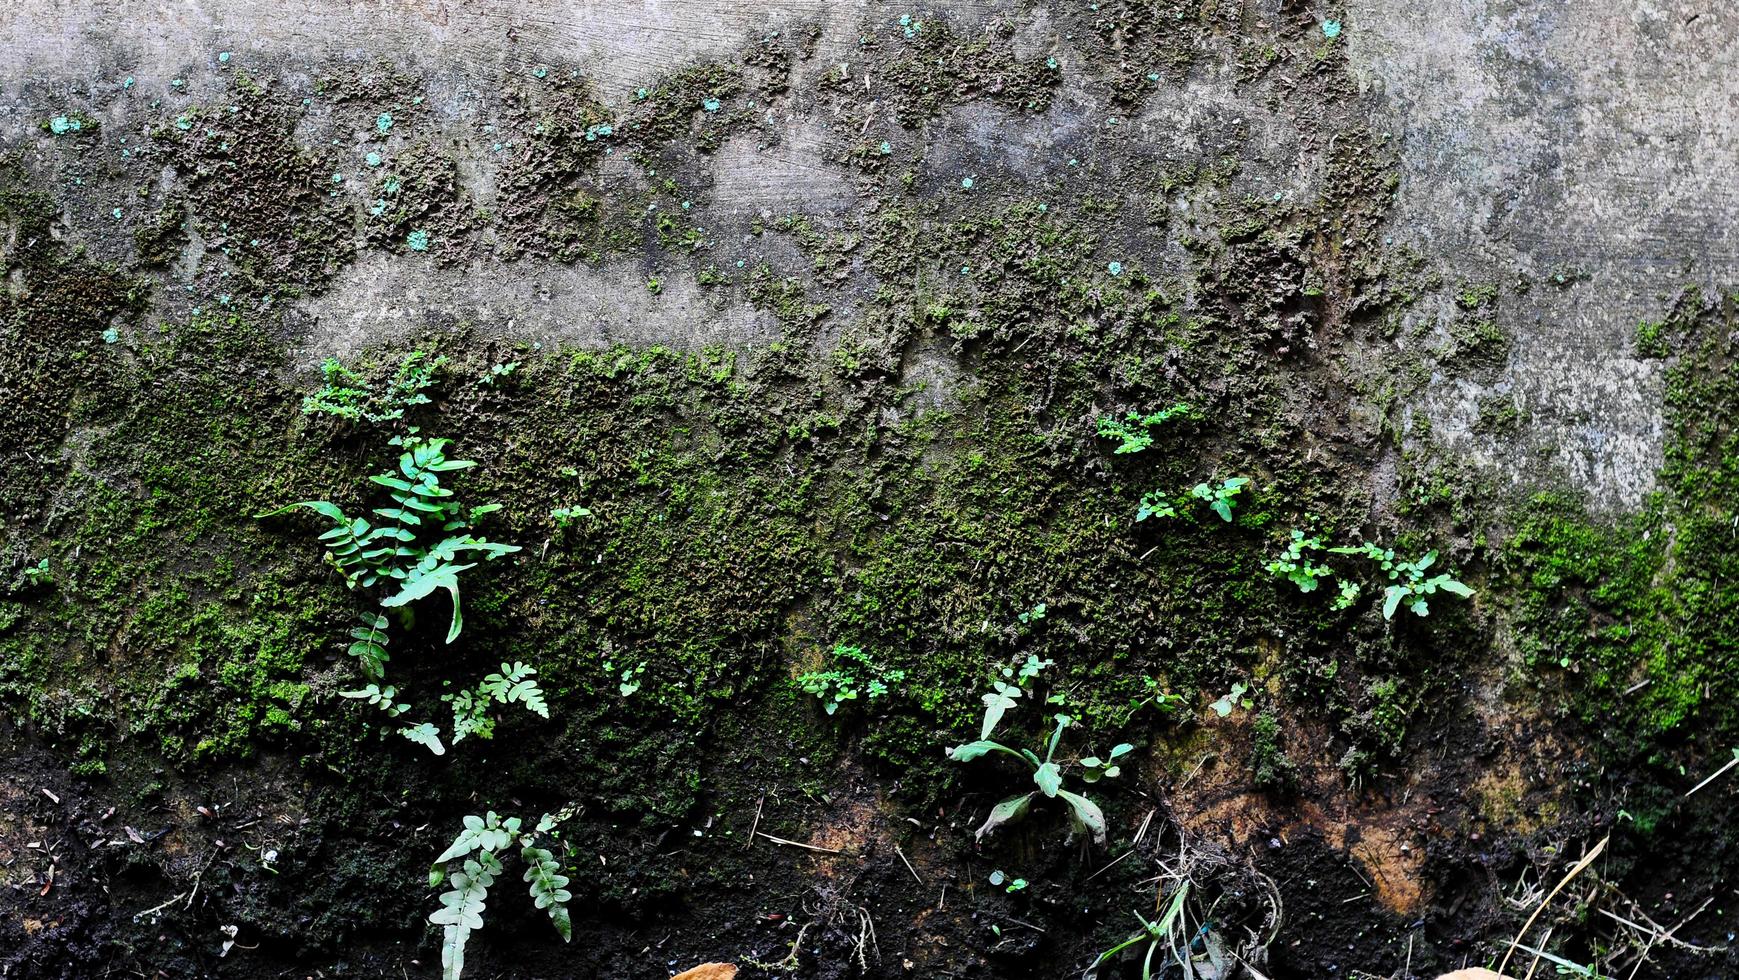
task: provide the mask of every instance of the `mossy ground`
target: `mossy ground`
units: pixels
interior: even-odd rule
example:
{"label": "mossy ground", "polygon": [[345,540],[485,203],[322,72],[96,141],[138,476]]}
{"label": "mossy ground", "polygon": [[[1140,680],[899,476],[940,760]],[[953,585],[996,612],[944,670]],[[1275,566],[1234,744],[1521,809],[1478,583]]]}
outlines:
{"label": "mossy ground", "polygon": [[[1387,138],[1367,131],[1336,45],[1302,16],[1261,34],[1229,15],[1111,4],[1058,25],[1104,56],[1076,68],[1017,53],[1007,30],[960,37],[946,20],[865,26],[864,57],[893,114],[846,105],[827,160],[875,202],[860,213],[757,215],[732,228],[727,189],[697,181],[727,141],[776,139],[761,110],[807,76],[815,94],[843,98],[858,78],[799,72],[813,38],[749,38],[738,58],[676,71],[612,106],[561,65],[513,77],[489,134],[503,145],[496,208],[473,202],[414,77],[338,66],[306,95],[262,66],[232,70],[226,98],[128,111],[156,120],[137,157],[178,177],[137,187],[150,206],[117,244],[79,246],[91,210],[136,177],[95,175],[112,126],[57,144],[56,174],[92,173],[66,188],[19,162],[0,173],[10,284],[0,301],[3,380],[0,677],[19,761],[6,778],[8,819],[57,829],[61,877],[38,894],[47,864],[14,863],[6,912],[18,975],[75,975],[92,964],[197,975],[433,971],[424,871],[464,812],[577,810],[563,856],[579,896],[570,950],[503,885],[473,960],[551,975],[659,976],[698,957],[779,963],[807,922],[799,964],[817,976],[1072,972],[1127,934],[1164,834],[1109,869],[1149,814],[1201,816],[1250,803],[1210,845],[1273,876],[1291,914],[1266,939],[1271,977],[1386,974],[1472,960],[1511,923],[1496,884],[1609,830],[1621,837],[1609,883],[1669,912],[1713,893],[1727,868],[1717,796],[1675,798],[1732,740],[1734,435],[1728,302],[1691,297],[1638,344],[1669,363],[1669,456],[1650,506],[1618,521],[1592,517],[1557,487],[1512,500],[1439,445],[1407,406],[1434,372],[1480,378],[1507,358],[1503,290],[1445,279],[1383,233],[1393,187]],[[753,348],[579,347],[429,311],[422,331],[351,355],[352,369],[378,383],[413,349],[445,358],[430,402],[383,426],[303,413],[317,379],[292,367],[299,321],[284,309],[370,249],[451,268],[627,258],[767,313],[781,337]],[[433,602],[397,647],[392,677],[425,703],[509,660],[538,667],[552,719],[505,712],[495,733],[433,759],[336,695],[357,681],[337,642],[365,602],[323,563],[312,519],[254,515],[300,498],[365,508],[391,432],[409,423],[480,464],[454,481],[468,499],[501,503],[484,530],[525,550],[468,575],[466,633],[447,647]],[[941,167],[921,134],[956,112],[991,112],[1008,125],[1048,125],[1067,70],[1118,115],[1203,65],[1233,65],[1251,97],[1287,115],[1323,176],[1315,194],[1258,194],[1247,131],[1220,150],[1158,168],[1121,115],[1072,138],[1043,166]],[[941,750],[971,736],[989,679],[1030,656],[1054,661],[1049,688],[1083,725],[1067,751],[1139,746],[1122,786],[1102,785],[1113,851],[1066,845],[1057,812],[976,846],[970,831],[1024,777],[993,763],[949,764]],[[1292,527],[1441,554],[1481,595],[1385,622],[1376,587],[1342,612],[1265,571]],[[1372,821],[1407,812],[1422,905],[1396,910],[1360,894],[1359,834],[1324,835],[1324,809]],[[906,675],[891,696],[827,717],[790,677],[841,642]],[[1189,403],[1142,453],[1114,454],[1098,419]],[[1228,523],[1187,498],[1188,487],[1238,474],[1253,479]],[[1508,796],[1476,784],[1494,754],[1541,776]],[[306,132],[348,132],[389,159],[357,168]],[[1402,328],[1406,311],[1435,297],[1450,310],[1446,338]],[[1587,956],[1614,933],[1590,921],[1558,934],[1565,955]],[[1259,908],[1229,886],[1221,927],[1264,929]],[[1685,884],[1664,889],[1633,867],[1686,859]],[[1179,517],[1134,521],[1141,497],[1179,494]],[[861,910],[879,929],[881,959],[857,961]],[[1709,849],[1696,867],[1665,831],[1676,826]],[[1237,682],[1250,690],[1224,721],[1209,706]],[[187,274],[169,270],[196,237],[207,261]],[[997,868],[1033,883],[1018,894],[984,884]],[[1134,45],[1159,53],[1147,72],[1112,54]],[[249,948],[220,958],[225,925]],[[1041,736],[1031,705],[1014,726]],[[1536,745],[1582,743],[1553,759]]]}

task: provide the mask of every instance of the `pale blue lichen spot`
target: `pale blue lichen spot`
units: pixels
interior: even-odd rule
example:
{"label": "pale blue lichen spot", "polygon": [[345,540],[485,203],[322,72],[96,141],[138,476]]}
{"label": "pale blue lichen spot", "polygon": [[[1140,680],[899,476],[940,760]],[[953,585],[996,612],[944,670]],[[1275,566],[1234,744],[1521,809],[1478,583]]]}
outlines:
{"label": "pale blue lichen spot", "polygon": [[1338,37],[1342,30],[1342,25],[1340,21],[1336,20],[1325,20],[1321,26],[1322,33],[1327,38],[1332,40]]}
{"label": "pale blue lichen spot", "polygon": [[393,116],[388,112],[383,111],[377,116],[376,123],[376,127],[379,133],[384,134],[390,131],[394,122]]}
{"label": "pale blue lichen spot", "polygon": [[407,245],[411,250],[421,252],[428,250],[430,243],[430,234],[425,230],[418,229],[410,232],[407,238]]}

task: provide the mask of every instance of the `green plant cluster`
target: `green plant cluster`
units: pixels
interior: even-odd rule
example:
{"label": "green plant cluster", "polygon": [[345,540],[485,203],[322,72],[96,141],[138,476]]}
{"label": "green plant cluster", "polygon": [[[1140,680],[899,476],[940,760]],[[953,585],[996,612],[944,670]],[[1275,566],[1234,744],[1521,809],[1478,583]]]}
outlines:
{"label": "green plant cluster", "polygon": [[[1060,799],[1066,804],[1074,828],[1088,833],[1096,843],[1105,843],[1108,828],[1102,809],[1088,797],[1064,788],[1069,762],[1057,759],[1056,753],[1065,730],[1076,722],[1068,715],[1057,711],[1049,719],[1054,726],[1044,744],[1044,756],[1026,748],[1016,749],[991,739],[1008,711],[1032,691],[1033,684],[1047,664],[1029,655],[1012,684],[999,679],[993,682],[993,690],[982,697],[985,709],[977,740],[947,749],[945,755],[954,762],[968,762],[995,751],[1015,758],[1032,769],[1031,778],[1037,789],[1012,796],[993,806],[988,817],[975,833],[979,839],[1005,825],[1025,819],[1035,798]],[[1090,755],[1074,761],[1081,766],[1080,779],[1088,784],[1119,775],[1120,768],[1115,761],[1132,750],[1133,746],[1124,742],[1113,747],[1104,759]]]}
{"label": "green plant cluster", "polygon": [[1108,415],[1100,417],[1097,424],[1097,432],[1100,437],[1118,440],[1119,444],[1112,450],[1116,454],[1131,454],[1143,452],[1152,446],[1155,438],[1153,430],[1175,417],[1192,418],[1194,411],[1189,404],[1180,402],[1169,407],[1150,414],[1130,411],[1121,419]]}
{"label": "green plant cluster", "polygon": [[[369,477],[371,483],[385,488],[391,504],[371,509],[380,522],[350,516],[331,501],[300,501],[256,516],[266,518],[305,508],[329,519],[335,526],[318,537],[327,546],[326,559],[341,574],[348,589],[382,590],[377,600],[382,609],[402,611],[408,623],[411,604],[441,589],[450,594],[451,616],[444,642],[450,644],[461,635],[463,622],[459,576],[478,566],[460,559],[472,555],[489,562],[520,550],[519,546],[493,542],[472,533],[478,519],[501,508],[498,503],[465,507],[450,488],[441,485],[442,474],[473,468],[473,461],[446,458],[447,439],[424,439],[413,426],[405,434],[392,437],[389,444],[402,449],[397,469]],[[453,710],[453,741],[474,733],[488,738],[494,727],[486,712],[490,703],[517,703],[547,718],[547,711],[529,666],[503,664],[502,673],[489,676],[476,690],[445,696]],[[365,610],[351,629],[349,650],[370,686],[343,694],[378,707],[394,720],[411,708],[392,687],[381,687],[389,658],[389,623],[385,615]],[[440,755],[445,753],[438,726],[425,721],[401,726],[398,733]]]}
{"label": "green plant cluster", "polygon": [[463,828],[452,844],[436,858],[429,875],[429,887],[450,886],[440,896],[441,908],[428,917],[431,923],[442,927],[441,959],[443,980],[460,980],[464,967],[465,949],[472,931],[482,928],[489,890],[504,871],[501,857],[517,846],[524,869],[523,876],[535,908],[546,913],[563,941],[572,941],[572,926],[567,904],[571,899],[570,878],[561,873],[561,860],[552,850],[538,845],[539,838],[553,833],[561,817],[545,814],[531,830],[523,830],[521,818],[501,818],[492,810],[482,816],[470,815],[463,818]]}
{"label": "green plant cluster", "polygon": [[801,689],[821,701],[825,712],[832,716],[844,702],[857,700],[860,694],[872,702],[885,696],[907,676],[904,670],[880,666],[860,647],[837,643],[832,652],[832,669],[807,672],[797,677],[796,682]]}
{"label": "green plant cluster", "polygon": [[1394,550],[1363,542],[1358,545],[1327,547],[1319,536],[1307,536],[1303,530],[1293,529],[1284,552],[1266,564],[1269,573],[1292,582],[1304,593],[1315,592],[1322,580],[1333,577],[1338,590],[1332,606],[1338,610],[1352,607],[1362,593],[1362,586],[1354,579],[1340,577],[1319,555],[1330,554],[1362,557],[1375,567],[1384,585],[1383,617],[1389,620],[1403,604],[1418,617],[1429,615],[1429,597],[1441,591],[1466,599],[1474,594],[1474,590],[1448,573],[1426,574],[1437,562],[1438,554],[1434,549],[1411,561],[1398,559]]}
{"label": "green plant cluster", "polygon": [[[376,424],[402,420],[408,410],[431,402],[427,392],[435,384],[437,372],[446,364],[446,358],[418,350],[407,354],[401,361],[392,377],[381,382],[373,382],[335,357],[325,358],[321,367],[325,383],[322,389],[303,398],[302,412],[309,415],[324,415],[351,421],[360,420]],[[491,380],[508,372],[497,371],[486,377]]]}

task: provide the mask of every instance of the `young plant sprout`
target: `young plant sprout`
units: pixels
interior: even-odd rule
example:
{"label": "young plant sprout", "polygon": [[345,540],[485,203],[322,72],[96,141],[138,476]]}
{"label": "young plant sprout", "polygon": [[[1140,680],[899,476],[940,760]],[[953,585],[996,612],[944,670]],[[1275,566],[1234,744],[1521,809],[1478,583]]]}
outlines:
{"label": "young plant sprout", "polygon": [[1189,891],[1189,882],[1185,881],[1179,884],[1164,914],[1157,921],[1149,921],[1137,913],[1133,913],[1142,926],[1142,931],[1100,954],[1083,974],[1084,980],[1093,980],[1099,966],[1129,948],[1145,942],[1147,946],[1142,961],[1142,979],[1149,980],[1154,976],[1154,958],[1163,945],[1170,956],[1186,969],[1186,975],[1190,975],[1190,968],[1186,953],[1179,953],[1179,946],[1189,941],[1180,928],[1185,899]]}
{"label": "young plant sprout", "polygon": [[1225,522],[1231,522],[1233,517],[1234,499],[1237,495],[1250,481],[1248,477],[1233,477],[1225,480],[1217,486],[1204,482],[1196,485],[1190,492],[1192,496],[1208,503],[1210,509]]}
{"label": "young plant sprout", "polygon": [[[975,833],[979,839],[1003,825],[1025,818],[1035,797],[1062,799],[1068,806],[1073,827],[1088,831],[1096,843],[1105,843],[1108,827],[1100,807],[1086,796],[1064,789],[1066,763],[1057,761],[1056,755],[1063,733],[1075,720],[1063,713],[1054,715],[1054,727],[1048,739],[1043,757],[1028,749],[1015,749],[991,739],[1007,711],[1015,706],[1026,693],[1026,686],[1048,663],[1029,655],[1016,684],[994,681],[992,692],[982,696],[986,707],[979,740],[949,748],[946,755],[955,762],[967,762],[995,751],[1017,759],[1032,770],[1032,781],[1038,789],[1007,798],[993,807],[985,823]],[[1115,761],[1134,748],[1125,742],[1114,747],[1103,760],[1093,755],[1080,760],[1083,782],[1092,783],[1120,773]]]}

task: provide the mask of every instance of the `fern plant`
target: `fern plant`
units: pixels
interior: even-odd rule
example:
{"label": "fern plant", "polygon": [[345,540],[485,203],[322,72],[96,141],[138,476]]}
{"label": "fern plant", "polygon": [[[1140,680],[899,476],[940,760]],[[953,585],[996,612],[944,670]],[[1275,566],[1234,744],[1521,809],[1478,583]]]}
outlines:
{"label": "fern plant", "polygon": [[1122,420],[1108,415],[1098,419],[1097,434],[1103,438],[1119,439],[1119,445],[1112,451],[1116,454],[1132,454],[1144,451],[1152,445],[1154,438],[1152,430],[1170,419],[1181,415],[1187,417],[1193,412],[1191,406],[1181,402],[1157,412],[1145,415],[1131,410]]}
{"label": "fern plant", "polygon": [[348,420],[361,420],[376,424],[401,420],[409,408],[431,402],[426,391],[434,385],[436,372],[447,362],[444,357],[432,357],[426,351],[413,351],[402,360],[393,377],[380,388],[336,358],[326,358],[321,368],[325,383],[321,390],[304,398],[302,408],[304,415],[325,415]]}
{"label": "fern plant", "polygon": [[495,722],[488,712],[492,704],[520,704],[524,709],[545,719],[549,718],[549,710],[542,691],[534,679],[537,670],[522,663],[501,664],[499,673],[490,674],[474,688],[443,696],[442,700],[451,706],[453,714],[453,743],[458,742],[471,734],[486,739],[493,738]]}
{"label": "fern plant", "polygon": [[[299,501],[256,516],[265,519],[298,509],[309,509],[332,521],[334,526],[318,537],[327,544],[329,558],[352,589],[383,585],[396,590],[379,601],[384,608],[401,608],[442,588],[451,595],[452,615],[446,641],[451,644],[461,633],[463,620],[458,576],[476,566],[475,562],[460,563],[463,556],[475,556],[486,562],[522,550],[518,546],[492,542],[469,533],[475,521],[501,507],[497,503],[465,508],[450,489],[440,485],[440,474],[471,468],[475,461],[448,459],[444,453],[451,440],[421,438],[413,432],[390,441],[404,450],[397,470],[371,476],[369,481],[386,488],[393,505],[371,510],[382,522],[350,516],[330,501]],[[373,639],[358,637],[359,641],[378,643]]]}
{"label": "fern plant", "polygon": [[[414,427],[389,443],[402,449],[397,469],[369,477],[370,482],[384,488],[391,504],[371,509],[376,521],[349,515],[331,501],[300,501],[256,516],[264,519],[298,509],[313,510],[334,525],[318,537],[327,546],[327,558],[351,589],[380,589],[379,606],[408,612],[410,604],[442,589],[451,597],[451,617],[445,641],[450,644],[462,633],[463,618],[459,577],[482,561],[487,562],[521,550],[518,546],[494,542],[471,532],[476,520],[500,508],[496,503],[465,507],[441,481],[441,475],[474,467],[474,461],[446,458],[447,439],[423,439]],[[548,708],[528,666],[515,663],[487,677],[476,689],[445,697],[454,710],[453,742],[472,734],[490,737],[494,721],[486,714],[491,703],[518,704],[547,719]],[[397,718],[411,710],[385,682],[390,642],[388,617],[372,610],[362,612],[349,632],[348,653],[355,658],[368,686],[340,694],[379,707],[388,718]],[[438,755],[446,753],[439,728],[430,721],[400,726],[398,734]]]}
{"label": "fern plant", "polygon": [[537,845],[538,836],[549,836],[561,817],[545,814],[532,831],[525,831],[518,817],[502,818],[491,810],[483,816],[470,815],[463,818],[463,828],[452,844],[435,860],[430,873],[430,887],[438,887],[445,881],[449,887],[439,898],[441,907],[429,916],[429,921],[444,928],[441,952],[443,980],[459,980],[463,972],[465,947],[472,932],[483,927],[489,890],[504,871],[502,856],[517,846],[524,869],[522,877],[535,907],[545,912],[563,941],[571,941],[572,929],[567,904],[571,900],[570,879],[561,873],[561,862],[551,850]]}

